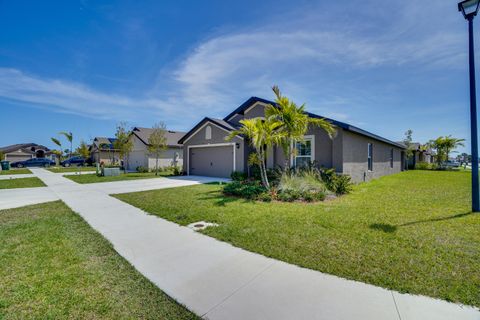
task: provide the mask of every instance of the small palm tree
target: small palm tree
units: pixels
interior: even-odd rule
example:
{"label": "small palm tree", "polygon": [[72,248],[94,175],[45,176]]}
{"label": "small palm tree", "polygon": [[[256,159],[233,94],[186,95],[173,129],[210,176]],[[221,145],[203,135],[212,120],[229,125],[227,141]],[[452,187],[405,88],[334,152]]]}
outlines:
{"label": "small palm tree", "polygon": [[72,132],[65,132],[63,131],[58,133],[61,135],[64,135],[69,142],[70,142],[69,157],[70,159],[72,155],[73,141],[73,136]]}
{"label": "small palm tree", "polygon": [[315,126],[321,128],[332,138],[336,131],[335,127],[328,121],[324,119],[313,118],[309,116],[305,110],[305,104],[298,106],[291,100],[281,94],[278,86],[273,86],[272,89],[275,94],[277,106],[269,105],[266,109],[265,114],[267,119],[273,119],[281,123],[279,130],[283,132],[283,138],[279,145],[281,145],[285,155],[285,170],[289,168],[289,161],[295,155],[294,141],[299,142],[304,141],[304,136],[310,126]]}
{"label": "small palm tree", "polygon": [[245,119],[240,121],[241,126],[238,130],[232,131],[226,139],[228,141],[232,140],[235,136],[240,135],[244,136],[248,140],[249,144],[253,147],[256,153],[260,169],[261,179],[262,183],[265,188],[269,189],[270,187],[266,171],[266,161],[268,148],[280,143],[284,138],[284,132],[278,130],[282,124],[282,123],[273,118],[268,118],[264,120],[260,118],[254,118],[252,119]]}

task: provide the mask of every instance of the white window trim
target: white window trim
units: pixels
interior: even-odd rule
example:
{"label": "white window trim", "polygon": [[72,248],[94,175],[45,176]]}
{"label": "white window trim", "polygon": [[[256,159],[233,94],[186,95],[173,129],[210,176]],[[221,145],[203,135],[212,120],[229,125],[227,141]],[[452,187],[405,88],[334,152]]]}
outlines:
{"label": "white window trim", "polygon": [[[232,132],[228,130],[227,130],[215,123],[210,121],[208,121],[204,124],[187,138],[183,143],[185,146],[185,143],[191,139],[193,137],[201,130],[206,126],[210,124],[215,126],[228,133]],[[236,137],[242,140],[243,140],[243,137],[237,135]]]}
{"label": "white window trim", "polygon": [[210,144],[196,145],[188,146],[187,149],[187,174],[189,177],[190,173],[190,149],[195,148],[211,147],[228,146],[232,146],[233,148],[233,171],[236,171],[236,143],[218,143],[216,144]]}
{"label": "white window trim", "polygon": [[[304,138],[305,142],[306,140],[310,140],[311,142],[311,157],[310,155],[311,161],[310,159],[311,162],[315,161],[315,135],[305,135]],[[292,167],[295,166],[296,168],[296,161],[295,161],[297,156],[295,155],[290,155],[291,159],[290,158],[290,163]],[[292,139],[291,145],[292,151],[295,146],[296,145]]]}

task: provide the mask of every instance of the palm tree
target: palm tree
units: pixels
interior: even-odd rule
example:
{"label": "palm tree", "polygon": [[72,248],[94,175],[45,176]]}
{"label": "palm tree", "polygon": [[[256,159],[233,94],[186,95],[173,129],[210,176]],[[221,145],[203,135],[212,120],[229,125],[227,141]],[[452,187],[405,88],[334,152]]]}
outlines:
{"label": "palm tree", "polygon": [[[56,152],[53,153],[58,156],[59,160],[59,162],[61,162],[62,152],[62,146],[60,141],[56,138],[52,137],[51,140],[51,141],[59,147],[59,150]],[[58,166],[58,163],[57,164]]]}
{"label": "palm tree", "polygon": [[69,156],[70,159],[72,155],[73,136],[72,132],[67,132],[61,131],[63,132],[59,132],[59,134],[64,135],[70,143]]}
{"label": "palm tree", "polygon": [[238,130],[232,131],[226,139],[229,141],[238,135],[242,135],[247,139],[249,143],[254,149],[256,153],[260,169],[261,179],[262,183],[265,188],[269,189],[270,187],[266,171],[266,160],[268,148],[280,143],[284,138],[284,132],[279,130],[282,123],[273,118],[269,118],[265,120],[258,118],[254,118],[252,119],[245,119],[240,121],[241,125],[242,125]]}
{"label": "palm tree", "polygon": [[445,136],[443,139],[443,143],[445,151],[446,159],[447,161],[449,158],[449,153],[457,148],[461,146],[464,146],[464,143],[465,139],[461,139],[455,138],[450,135],[449,136]]}
{"label": "palm tree", "polygon": [[282,124],[279,129],[284,133],[284,137],[280,143],[285,155],[285,170],[289,168],[289,163],[295,152],[292,141],[300,142],[304,141],[304,136],[310,126],[318,127],[324,130],[331,139],[335,135],[336,129],[330,122],[325,119],[313,118],[309,116],[305,110],[305,104],[301,105],[300,107],[286,97],[282,95],[277,85],[272,87],[272,89],[275,94],[277,106],[269,105],[266,109],[265,114],[267,119],[274,119]]}
{"label": "palm tree", "polygon": [[455,138],[450,135],[445,137],[441,136],[433,140],[430,140],[427,145],[431,148],[436,150],[436,160],[438,165],[441,165],[443,161],[448,161],[450,152],[460,146],[464,146],[465,139],[461,139]]}

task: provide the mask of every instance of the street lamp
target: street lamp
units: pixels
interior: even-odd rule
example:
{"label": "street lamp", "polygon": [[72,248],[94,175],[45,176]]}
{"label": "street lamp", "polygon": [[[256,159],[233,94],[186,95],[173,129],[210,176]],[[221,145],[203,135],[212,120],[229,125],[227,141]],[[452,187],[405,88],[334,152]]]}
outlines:
{"label": "street lamp", "polygon": [[471,129],[471,139],[472,161],[472,212],[480,212],[479,173],[478,149],[477,126],[476,94],[475,74],[474,51],[473,20],[479,11],[480,0],[465,0],[458,3],[458,8],[468,22],[469,30],[469,65],[470,87],[470,107]]}

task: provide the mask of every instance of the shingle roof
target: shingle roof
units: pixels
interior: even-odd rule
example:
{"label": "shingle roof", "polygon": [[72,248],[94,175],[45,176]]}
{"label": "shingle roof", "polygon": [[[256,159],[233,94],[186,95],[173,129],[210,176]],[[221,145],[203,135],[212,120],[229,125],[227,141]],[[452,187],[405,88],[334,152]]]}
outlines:
{"label": "shingle roof", "polygon": [[232,131],[237,129],[239,128],[235,126],[231,123],[221,119],[212,118],[208,117],[206,117],[203,119],[198,123],[188,132],[178,141],[181,144],[183,144],[185,140],[207,122],[211,122],[227,130],[228,131]]}
{"label": "shingle roof", "polygon": [[107,148],[102,148],[102,150],[104,150],[108,149],[113,150],[114,148],[114,143],[116,140],[116,138],[99,137],[95,137],[92,144],[92,148],[94,146],[96,146],[99,150],[101,145],[106,145],[109,147]]}
{"label": "shingle roof", "polygon": [[[401,148],[405,149],[405,145],[390,140],[364,130],[346,123],[342,122],[329,118],[307,112],[310,117],[317,118],[321,118],[325,119],[330,122],[334,125],[343,129],[349,131],[372,138]],[[266,104],[270,104],[276,106],[277,104],[272,101],[257,97],[251,97],[236,109],[228,115],[222,120],[228,121],[236,114],[242,114],[246,109],[252,105],[257,102],[261,102]]]}
{"label": "shingle roof", "polygon": [[42,145],[39,145],[35,143],[24,143],[22,144],[16,144],[3,147],[0,147],[0,152],[6,153],[10,153],[21,149],[22,150],[26,152],[35,153],[35,150],[40,149],[46,151],[50,151],[50,149]]}
{"label": "shingle roof", "polygon": [[[179,140],[185,135],[185,132],[183,132],[167,130],[166,132],[167,146],[172,147],[181,147],[181,144],[179,144]],[[144,144],[148,145],[148,140],[154,129],[150,128],[135,127],[132,131],[132,133],[136,135]]]}

